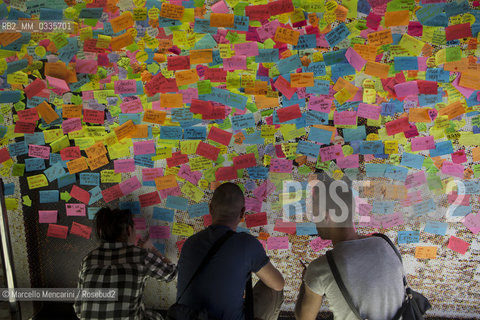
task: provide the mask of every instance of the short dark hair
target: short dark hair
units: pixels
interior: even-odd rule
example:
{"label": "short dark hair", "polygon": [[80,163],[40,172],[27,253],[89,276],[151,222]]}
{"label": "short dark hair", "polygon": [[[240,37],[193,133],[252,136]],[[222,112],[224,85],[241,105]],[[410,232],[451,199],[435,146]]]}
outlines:
{"label": "short dark hair", "polygon": [[245,204],[245,200],[243,192],[241,188],[234,183],[228,182],[224,183],[215,189],[210,203],[211,213],[214,218],[221,221],[227,222],[231,222],[238,218],[242,209],[244,208]]}
{"label": "short dark hair", "polygon": [[133,215],[130,210],[113,209],[106,207],[104,207],[97,212],[95,217],[96,231],[98,237],[101,241],[108,242],[126,241],[128,237],[129,233],[129,227],[134,227]]}

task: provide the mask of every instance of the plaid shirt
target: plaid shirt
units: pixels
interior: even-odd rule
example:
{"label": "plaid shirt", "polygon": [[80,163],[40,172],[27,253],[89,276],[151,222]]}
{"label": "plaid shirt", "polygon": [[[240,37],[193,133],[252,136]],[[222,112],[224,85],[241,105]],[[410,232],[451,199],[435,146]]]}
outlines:
{"label": "plaid shirt", "polygon": [[121,319],[137,320],[150,319],[163,319],[160,315],[145,309],[142,298],[147,276],[162,280],[169,281],[174,279],[178,271],[174,264],[167,264],[154,254],[136,246],[118,242],[119,243],[103,243],[96,249],[92,251],[83,259],[79,273],[78,288],[107,288],[118,289],[118,301],[75,301],[74,308],[77,315],[80,319],[96,320]]}

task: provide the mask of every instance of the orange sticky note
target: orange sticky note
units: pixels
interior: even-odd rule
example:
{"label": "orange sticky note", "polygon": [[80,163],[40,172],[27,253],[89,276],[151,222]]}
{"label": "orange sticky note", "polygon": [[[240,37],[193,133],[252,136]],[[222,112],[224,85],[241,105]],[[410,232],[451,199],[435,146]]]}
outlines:
{"label": "orange sticky note", "polygon": [[0,33],[0,43],[2,46],[6,46],[11,43],[21,38],[22,34],[18,32],[2,32],[4,33]]}
{"label": "orange sticky note", "polygon": [[172,108],[181,108],[183,104],[183,95],[181,94],[171,94],[165,93],[160,95],[160,105],[161,107]]}
{"label": "orange sticky note", "polygon": [[100,141],[87,148],[85,150],[86,153],[88,158],[92,158],[97,157],[100,155],[106,154],[107,152],[107,151],[102,141]]}
{"label": "orange sticky note", "polygon": [[359,89],[359,88],[354,85],[343,78],[341,77],[340,76],[337,80],[337,81],[333,87],[334,90],[338,92],[339,91],[345,88],[350,94],[351,96],[355,96],[355,95]]}
{"label": "orange sticky note", "polygon": [[61,61],[57,61],[59,62],[47,62],[43,65],[45,65],[45,74],[46,76],[50,76],[52,77],[66,80],[68,76],[68,71],[65,63]]}
{"label": "orange sticky note", "polygon": [[59,118],[59,116],[51,106],[52,105],[48,104],[45,100],[43,102],[36,106],[37,111],[39,114],[45,121],[48,124]]}
{"label": "orange sticky note", "polygon": [[375,62],[377,51],[378,46],[377,45],[369,44],[356,44],[354,45],[354,49],[364,60]]}
{"label": "orange sticky note", "polygon": [[480,72],[476,71],[470,71],[466,72],[462,72],[460,78],[459,85],[464,87],[473,89],[478,90],[480,90]]}
{"label": "orange sticky note", "polygon": [[234,14],[222,13],[211,13],[210,18],[210,26],[213,27],[234,27]]}
{"label": "orange sticky note", "polygon": [[463,105],[459,100],[448,105],[440,110],[439,113],[440,116],[444,115],[448,115],[449,120],[450,120],[459,116],[465,113],[465,109]]}
{"label": "orange sticky note", "polygon": [[429,115],[428,110],[430,109],[426,108],[410,108],[409,111],[409,121],[412,122],[430,122],[432,121]]}
{"label": "orange sticky note", "polygon": [[125,32],[125,33],[121,35],[116,37],[112,37],[110,44],[113,51],[118,51],[134,42],[134,38],[132,36],[129,32]]}
{"label": "orange sticky note", "polygon": [[313,72],[308,72],[306,73],[295,73],[290,75],[291,83],[291,87],[313,87],[314,85],[314,76]]}
{"label": "orange sticky note", "polygon": [[135,125],[132,120],[129,120],[120,126],[115,128],[114,130],[118,140],[119,141],[130,136],[135,130]]}
{"label": "orange sticky note", "polygon": [[175,175],[166,175],[168,176],[157,177],[153,180],[155,180],[155,184],[157,188],[157,190],[162,190],[167,189],[178,186],[178,184]]}
{"label": "orange sticky note", "polygon": [[163,124],[165,120],[166,116],[166,113],[164,112],[150,109],[145,111],[143,119],[144,122],[147,122],[159,124]]}
{"label": "orange sticky note", "polygon": [[255,98],[255,102],[258,109],[271,108],[280,106],[279,105],[279,99],[275,97],[269,97],[261,95],[256,95]]}
{"label": "orange sticky note", "polygon": [[63,118],[81,118],[82,116],[82,105],[76,105],[68,104],[64,104],[62,107],[62,114]]}
{"label": "orange sticky note", "polygon": [[435,246],[417,246],[415,252],[415,258],[420,259],[435,259],[437,254],[437,247]]}
{"label": "orange sticky note", "polygon": [[393,43],[393,39],[391,30],[389,29],[385,29],[387,30],[384,30],[368,34],[368,40],[369,44],[380,46],[385,44],[389,44]]}
{"label": "orange sticky note", "polygon": [[366,64],[364,73],[368,75],[376,76],[380,78],[380,79],[384,79],[388,78],[389,68],[390,70],[390,65],[376,62],[368,61]]}
{"label": "orange sticky note", "polygon": [[408,10],[403,10],[401,11],[394,11],[386,12],[385,15],[385,25],[386,27],[397,26],[408,25],[410,20],[410,11]]}
{"label": "orange sticky note", "polygon": [[144,138],[148,138],[148,127],[150,126],[141,124],[135,126],[136,131],[132,133],[131,136],[132,139]]}
{"label": "orange sticky note", "polygon": [[88,165],[85,157],[81,157],[67,162],[66,164],[70,174],[72,174],[80,172],[88,169]]}
{"label": "orange sticky note", "polygon": [[101,155],[95,157],[89,158],[88,157],[87,161],[91,171],[95,170],[99,168],[108,164],[109,162],[108,158],[105,153]]}
{"label": "orange sticky note", "polygon": [[297,45],[299,39],[300,33],[297,31],[290,29],[286,28],[278,27],[275,32],[274,41],[287,43],[293,45]]}
{"label": "orange sticky note", "polygon": [[132,14],[130,11],[124,11],[121,15],[110,20],[111,25],[114,33],[117,33],[128,28],[133,26],[134,22]]}
{"label": "orange sticky note", "polygon": [[184,12],[184,7],[180,5],[176,5],[164,2],[163,2],[161,6],[160,16],[163,17],[171,19],[180,20],[183,18]]}
{"label": "orange sticky note", "polygon": [[480,161],[480,147],[477,147],[472,149],[472,159],[475,163],[476,162]]}
{"label": "orange sticky note", "polygon": [[175,78],[177,85],[177,86],[181,86],[195,83],[199,81],[199,77],[197,72],[196,69],[192,69],[188,70],[180,71],[175,72]]}
{"label": "orange sticky note", "polygon": [[212,50],[213,49],[201,49],[197,50],[190,50],[190,63],[193,64],[209,63],[213,61]]}

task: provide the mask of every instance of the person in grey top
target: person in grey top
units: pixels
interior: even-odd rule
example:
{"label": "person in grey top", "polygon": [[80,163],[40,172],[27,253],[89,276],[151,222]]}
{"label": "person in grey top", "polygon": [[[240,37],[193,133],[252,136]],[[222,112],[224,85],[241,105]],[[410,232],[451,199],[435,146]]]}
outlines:
{"label": "person in grey top", "polygon": [[[318,181],[327,188],[313,188],[311,197],[313,212],[312,218],[316,223],[318,233],[322,239],[332,240],[333,246],[332,253],[340,274],[357,310],[364,319],[375,320],[387,320],[393,318],[401,306],[404,298],[403,269],[401,262],[392,247],[383,239],[379,237],[367,237],[356,234],[352,217],[352,206],[353,202],[351,188],[344,180],[332,181],[327,175],[323,175]],[[358,319],[348,305],[339,288],[330,269],[325,254],[310,263],[303,274],[303,279],[295,308],[295,315],[298,320],[315,319],[322,304],[323,296],[326,296],[335,319],[348,320],[354,320]],[[344,213],[343,220],[338,218]]]}

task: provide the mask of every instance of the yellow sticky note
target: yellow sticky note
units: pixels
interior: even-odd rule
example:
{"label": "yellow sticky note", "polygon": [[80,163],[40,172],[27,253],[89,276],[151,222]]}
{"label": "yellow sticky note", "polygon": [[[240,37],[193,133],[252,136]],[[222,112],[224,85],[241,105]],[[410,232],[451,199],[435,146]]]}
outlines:
{"label": "yellow sticky note", "polygon": [[29,189],[33,189],[43,187],[48,186],[48,181],[44,174],[40,174],[36,175],[27,177],[27,181],[29,188]]}
{"label": "yellow sticky note", "polygon": [[14,210],[18,208],[18,200],[16,199],[10,198],[6,198],[5,201],[6,209],[9,210]]}
{"label": "yellow sticky note", "polygon": [[101,183],[118,183],[122,182],[122,178],[121,173],[115,173],[115,171],[113,170],[102,170],[101,173]]}
{"label": "yellow sticky note", "polygon": [[201,201],[204,195],[204,192],[200,189],[191,183],[187,181],[182,187],[181,190],[184,195],[188,198],[191,199],[197,203]]}
{"label": "yellow sticky note", "polygon": [[51,152],[54,153],[58,152],[63,149],[70,146],[70,141],[68,137],[69,136],[64,135],[63,136],[54,141],[50,143],[52,150]]}
{"label": "yellow sticky note", "polygon": [[184,236],[188,237],[192,235],[193,235],[194,231],[193,227],[189,225],[182,223],[174,223],[172,229],[172,234],[175,235]]}

